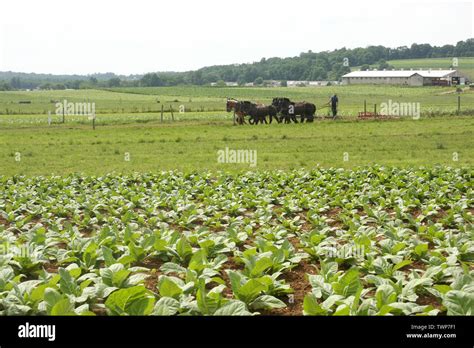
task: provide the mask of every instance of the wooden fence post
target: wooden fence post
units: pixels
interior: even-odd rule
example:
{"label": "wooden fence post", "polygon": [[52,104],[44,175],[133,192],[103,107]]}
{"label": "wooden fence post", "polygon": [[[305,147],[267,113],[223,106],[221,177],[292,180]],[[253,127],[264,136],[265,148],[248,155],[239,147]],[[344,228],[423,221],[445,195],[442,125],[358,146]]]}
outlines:
{"label": "wooden fence post", "polygon": [[457,113],[459,116],[461,109],[461,97],[462,96],[458,95],[458,100],[457,109]]}
{"label": "wooden fence post", "polygon": [[171,118],[174,123],[174,115],[172,105],[170,105]]}
{"label": "wooden fence post", "polygon": [[364,115],[365,115],[367,111],[366,108],[366,100],[364,100]]}
{"label": "wooden fence post", "polygon": [[161,123],[163,123],[163,118],[164,106],[162,103],[161,108]]}

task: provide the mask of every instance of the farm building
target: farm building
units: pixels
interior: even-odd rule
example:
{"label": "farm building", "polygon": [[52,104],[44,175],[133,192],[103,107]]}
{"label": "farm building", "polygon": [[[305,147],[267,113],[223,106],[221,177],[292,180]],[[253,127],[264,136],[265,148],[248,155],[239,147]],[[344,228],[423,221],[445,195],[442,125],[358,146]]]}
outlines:
{"label": "farm building", "polygon": [[414,86],[433,85],[448,85],[455,84],[455,81],[461,77],[457,71],[458,70],[433,70],[378,70],[354,71],[342,76],[342,84],[379,84],[402,85]]}
{"label": "farm building", "polygon": [[339,84],[338,81],[307,81],[303,80],[301,81],[287,81],[287,86],[290,87],[298,87],[317,86],[322,86],[335,85]]}

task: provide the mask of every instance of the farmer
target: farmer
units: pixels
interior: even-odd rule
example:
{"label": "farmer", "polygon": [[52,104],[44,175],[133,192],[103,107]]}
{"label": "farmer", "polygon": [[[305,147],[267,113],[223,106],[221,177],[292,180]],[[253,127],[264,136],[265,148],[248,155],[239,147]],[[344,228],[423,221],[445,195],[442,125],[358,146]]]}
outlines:
{"label": "farmer", "polygon": [[334,94],[330,99],[330,100],[328,104],[330,104],[332,109],[333,119],[335,119],[337,115],[338,99],[337,94]]}

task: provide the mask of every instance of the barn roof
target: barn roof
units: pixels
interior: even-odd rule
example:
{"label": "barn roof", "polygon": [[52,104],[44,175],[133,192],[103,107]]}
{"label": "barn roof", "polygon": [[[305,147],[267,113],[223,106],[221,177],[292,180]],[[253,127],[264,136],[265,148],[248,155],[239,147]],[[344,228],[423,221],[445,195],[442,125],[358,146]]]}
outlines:
{"label": "barn roof", "polygon": [[369,70],[365,71],[354,71],[344,75],[341,77],[365,77],[369,78],[380,77],[410,77],[417,74],[423,77],[440,78],[448,76],[456,72],[456,70]]}

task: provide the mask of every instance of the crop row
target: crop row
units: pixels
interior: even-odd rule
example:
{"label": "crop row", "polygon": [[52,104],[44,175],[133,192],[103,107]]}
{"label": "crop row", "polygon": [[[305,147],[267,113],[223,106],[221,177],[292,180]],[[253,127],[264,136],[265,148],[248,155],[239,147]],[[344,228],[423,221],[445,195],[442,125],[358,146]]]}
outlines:
{"label": "crop row", "polygon": [[470,315],[474,315],[474,247],[472,170],[441,167],[414,169],[375,167],[354,170],[326,169],[240,173],[236,174],[164,172],[153,174],[47,177],[0,177],[0,313],[7,315],[200,315]]}

